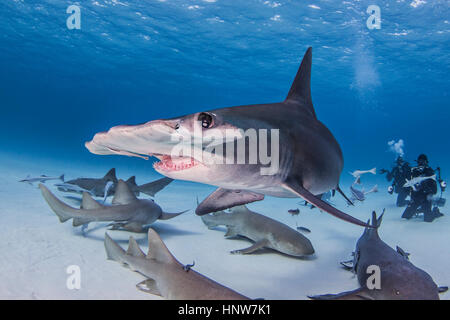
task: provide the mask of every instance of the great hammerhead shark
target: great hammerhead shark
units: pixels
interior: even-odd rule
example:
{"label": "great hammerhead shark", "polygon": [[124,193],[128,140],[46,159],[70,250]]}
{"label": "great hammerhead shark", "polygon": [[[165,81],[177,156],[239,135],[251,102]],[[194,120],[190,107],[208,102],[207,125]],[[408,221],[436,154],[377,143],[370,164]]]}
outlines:
{"label": "great hammerhead shark", "polygon": [[[113,154],[142,157],[153,156],[161,160],[153,165],[156,171],[170,178],[193,181],[218,186],[217,190],[205,199],[196,209],[198,216],[263,199],[265,194],[278,197],[300,197],[322,210],[351,223],[367,227],[367,224],[337,209],[320,199],[320,195],[331,190],[336,190],[343,194],[339,187],[339,180],[343,165],[343,157],[339,144],[327,127],[318,120],[311,99],[310,85],[312,54],[312,48],[308,48],[287,97],[283,102],[266,104],[237,106],[196,113],[177,118],[157,120],[134,126],[124,125],[113,127],[109,131],[97,133],[91,141],[86,143],[86,147],[93,153],[102,155]],[[261,146],[263,141],[269,141],[271,158],[279,161],[273,172],[268,168],[267,163],[261,159],[255,162],[250,161],[257,149],[261,153]],[[227,150],[226,161],[205,161],[205,151],[209,150],[221,160],[219,149]],[[238,154],[239,149],[229,156],[228,152],[236,143],[245,146],[244,156]],[[180,154],[180,140],[191,147],[193,152]],[[260,133],[254,140],[250,132]],[[220,142],[219,137],[227,137]]]}

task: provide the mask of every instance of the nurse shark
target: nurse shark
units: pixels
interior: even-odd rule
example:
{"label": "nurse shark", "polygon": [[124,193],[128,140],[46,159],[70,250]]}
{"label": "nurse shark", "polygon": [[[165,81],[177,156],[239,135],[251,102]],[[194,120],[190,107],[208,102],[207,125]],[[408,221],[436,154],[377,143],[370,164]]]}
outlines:
{"label": "nurse shark", "polygon": [[[300,197],[324,211],[349,222],[362,226],[371,227],[365,223],[337,209],[320,199],[320,195],[331,190],[336,190],[345,196],[339,187],[339,180],[343,165],[343,157],[339,144],[327,127],[318,120],[312,102],[310,88],[312,49],[308,47],[287,97],[283,102],[264,104],[236,106],[195,113],[177,118],[150,121],[139,125],[122,125],[113,127],[106,132],[97,133],[92,140],[85,144],[88,150],[94,154],[107,155],[115,154],[140,157],[147,159],[151,155],[161,160],[153,165],[156,171],[170,178],[198,182],[220,187],[197,206],[196,213],[202,215],[261,200],[267,195],[290,198]],[[270,147],[270,167],[260,157],[265,141]],[[243,156],[235,150],[235,142],[240,143],[245,147]],[[206,150],[214,157],[215,161],[205,160]],[[251,161],[259,150],[260,159],[255,164]],[[190,153],[179,153],[186,146],[192,147]],[[227,150],[227,158],[222,157],[219,150]],[[252,136],[251,132],[261,133],[256,138]],[[228,155],[228,149],[234,149],[234,153]],[[244,163],[238,159],[245,159]]]}
{"label": "nurse shark", "polygon": [[[353,271],[356,275],[361,287],[355,290],[336,294],[328,294],[315,296],[311,296],[312,299],[325,300],[439,300],[439,294],[446,291],[447,287],[438,287],[434,282],[431,276],[411,263],[408,259],[408,253],[398,247],[396,251],[379,238],[378,230],[382,220],[382,214],[378,219],[374,211],[372,217],[372,229],[367,228],[357,242],[353,260],[353,267],[348,267],[344,264],[346,268]],[[380,284],[378,288],[367,285],[372,282],[372,277],[373,267],[377,267],[379,271]]]}

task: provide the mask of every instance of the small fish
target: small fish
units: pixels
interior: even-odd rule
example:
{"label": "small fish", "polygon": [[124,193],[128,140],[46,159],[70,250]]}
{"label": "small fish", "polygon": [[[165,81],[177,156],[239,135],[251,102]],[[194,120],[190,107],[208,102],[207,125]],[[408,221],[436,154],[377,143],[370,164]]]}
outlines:
{"label": "small fish", "polygon": [[361,202],[365,200],[367,194],[374,193],[378,192],[378,186],[376,185],[371,189],[369,191],[359,190],[353,187],[353,184],[350,188],[352,195],[355,201],[356,200],[361,201]]}
{"label": "small fish", "polygon": [[365,196],[364,192],[357,189],[352,186],[354,185],[350,186],[350,190],[352,194],[354,200],[356,200],[361,201],[361,202],[365,200]]}
{"label": "small fish", "polygon": [[432,176],[421,177],[421,176],[413,178],[410,180],[406,179],[406,183],[402,186],[405,187],[410,187],[415,191],[417,191],[417,186],[419,185],[424,181],[430,179],[436,181],[436,175],[432,175]]}
{"label": "small fish", "polygon": [[183,270],[187,271],[186,272],[190,271],[193,266],[195,266],[195,262],[194,260],[192,264],[187,264],[183,266]]}
{"label": "small fish", "polygon": [[345,269],[349,271],[353,271],[355,270],[354,267],[355,267],[354,264],[354,259],[350,260],[340,262],[341,266]]}
{"label": "small fish", "polygon": [[311,233],[311,229],[310,231],[308,228],[300,226],[298,226],[297,229],[299,231],[307,233]]}
{"label": "small fish", "polygon": [[370,193],[377,193],[378,191],[378,187],[376,184],[373,188],[368,191],[364,191],[365,195],[369,194]]}
{"label": "small fish", "polygon": [[397,252],[408,260],[409,260],[410,253],[406,252],[401,248],[398,246],[396,246],[396,250]]}
{"label": "small fish", "polygon": [[64,182],[64,174],[60,175],[62,176],[56,177],[51,177],[44,175],[42,175],[38,177],[31,177],[29,174],[26,179],[20,180],[18,181],[20,182],[26,182],[30,184],[34,183],[32,182],[36,182],[45,183],[46,181],[53,180],[60,180]]}
{"label": "small fish", "polygon": [[299,215],[300,211],[298,208],[296,209],[289,209],[288,212],[290,214],[293,216]]}
{"label": "small fish", "polygon": [[350,172],[350,173],[353,177],[357,178],[362,175],[368,173],[374,174],[375,176],[376,172],[376,168],[373,168],[369,170],[355,170],[354,172]]}

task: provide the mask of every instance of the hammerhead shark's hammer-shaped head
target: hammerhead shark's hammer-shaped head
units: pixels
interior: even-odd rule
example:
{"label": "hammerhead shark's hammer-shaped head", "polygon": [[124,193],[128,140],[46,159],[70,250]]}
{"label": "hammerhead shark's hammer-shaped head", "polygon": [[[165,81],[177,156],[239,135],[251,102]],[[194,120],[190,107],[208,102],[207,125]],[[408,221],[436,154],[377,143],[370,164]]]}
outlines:
{"label": "hammerhead shark's hammer-shaped head", "polygon": [[[279,197],[301,197],[323,210],[349,222],[365,226],[367,224],[332,207],[315,196],[338,188],[339,179],[343,166],[343,157],[339,145],[331,133],[316,117],[311,98],[310,85],[312,51],[310,47],[306,52],[300,67],[286,99],[278,103],[238,106],[199,112],[176,118],[152,121],[134,126],[123,125],[114,127],[106,132],[97,133],[91,141],[86,143],[86,147],[93,153],[103,155],[116,154],[146,158],[153,156],[161,160],[153,165],[155,170],[164,175],[171,178],[198,182],[217,186],[222,190],[240,191],[239,202],[232,200],[237,198],[229,195],[219,198],[230,200],[215,208],[208,202],[208,209],[221,209],[244,203],[246,199],[254,199],[250,195],[262,195],[256,200],[261,200],[264,194]],[[198,214],[209,213],[205,210],[197,210]]]}

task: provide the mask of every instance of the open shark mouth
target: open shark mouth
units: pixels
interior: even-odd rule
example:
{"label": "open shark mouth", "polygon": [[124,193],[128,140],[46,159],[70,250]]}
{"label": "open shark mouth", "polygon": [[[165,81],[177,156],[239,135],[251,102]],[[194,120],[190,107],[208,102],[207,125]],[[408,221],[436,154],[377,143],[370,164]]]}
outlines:
{"label": "open shark mouth", "polygon": [[199,165],[200,162],[191,157],[173,157],[166,155],[161,156],[156,156],[160,161],[154,163],[153,166],[155,170],[168,172],[169,171],[180,171],[189,169]]}

